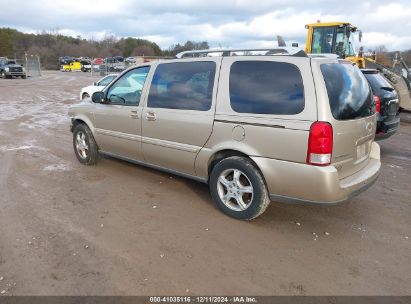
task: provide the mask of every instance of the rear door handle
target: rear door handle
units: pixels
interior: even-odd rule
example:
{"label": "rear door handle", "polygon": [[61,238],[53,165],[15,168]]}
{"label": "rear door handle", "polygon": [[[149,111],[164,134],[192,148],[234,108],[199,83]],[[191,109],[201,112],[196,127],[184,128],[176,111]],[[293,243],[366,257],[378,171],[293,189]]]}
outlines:
{"label": "rear door handle", "polygon": [[132,118],[137,119],[139,118],[139,115],[138,110],[132,110],[131,109],[130,114],[129,116]]}
{"label": "rear door handle", "polygon": [[146,120],[150,121],[154,121],[156,120],[156,116],[154,112],[152,111],[148,111],[146,114]]}

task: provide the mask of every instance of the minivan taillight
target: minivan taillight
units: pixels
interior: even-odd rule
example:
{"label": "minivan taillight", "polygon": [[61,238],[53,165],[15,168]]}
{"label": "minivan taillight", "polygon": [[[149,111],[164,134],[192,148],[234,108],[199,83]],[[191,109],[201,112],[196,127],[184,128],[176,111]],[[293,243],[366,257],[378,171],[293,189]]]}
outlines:
{"label": "minivan taillight", "polygon": [[310,130],[308,143],[307,158],[307,163],[312,165],[323,166],[329,165],[331,163],[331,159],[333,146],[333,130],[331,125],[326,122],[316,121],[311,125]]}
{"label": "minivan taillight", "polygon": [[376,108],[376,112],[379,113],[380,113],[381,103],[380,97],[375,95],[374,94],[374,99]]}

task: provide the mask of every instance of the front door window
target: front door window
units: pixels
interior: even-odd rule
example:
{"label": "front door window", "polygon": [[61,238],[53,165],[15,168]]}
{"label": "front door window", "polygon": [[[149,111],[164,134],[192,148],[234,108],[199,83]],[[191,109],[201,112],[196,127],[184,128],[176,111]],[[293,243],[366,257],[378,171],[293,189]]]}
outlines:
{"label": "front door window", "polygon": [[106,97],[110,104],[131,105],[138,106],[140,101],[142,90],[149,71],[149,66],[134,69],[129,71],[125,74],[120,77],[109,89]]}

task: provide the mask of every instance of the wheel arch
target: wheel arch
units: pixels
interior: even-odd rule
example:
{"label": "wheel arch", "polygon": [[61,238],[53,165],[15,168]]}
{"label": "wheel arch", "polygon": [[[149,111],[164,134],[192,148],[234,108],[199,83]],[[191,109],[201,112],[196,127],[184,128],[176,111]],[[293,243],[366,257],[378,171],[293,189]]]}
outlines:
{"label": "wheel arch", "polygon": [[249,154],[243,151],[232,149],[227,149],[222,149],[212,154],[208,161],[207,166],[207,171],[208,175],[207,177],[207,181],[209,181],[210,176],[213,169],[217,163],[223,159],[234,156],[244,157],[248,159],[260,172],[263,177],[264,181],[265,180],[264,175],[263,175],[261,170],[259,167],[250,156]]}
{"label": "wheel arch", "polygon": [[90,120],[86,117],[79,116],[81,117],[74,117],[73,116],[70,130],[72,133],[74,129],[77,125],[81,124],[85,124],[91,131],[94,137],[94,129],[92,124]]}
{"label": "wheel arch", "polygon": [[83,91],[81,94],[82,99],[84,95],[89,95],[87,96],[91,97],[90,93],[87,91]]}

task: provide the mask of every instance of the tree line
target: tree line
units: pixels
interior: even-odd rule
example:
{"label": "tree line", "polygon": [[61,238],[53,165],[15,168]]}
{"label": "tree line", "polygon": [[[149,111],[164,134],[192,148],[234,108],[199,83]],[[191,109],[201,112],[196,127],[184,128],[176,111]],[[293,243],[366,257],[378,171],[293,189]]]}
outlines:
{"label": "tree line", "polygon": [[[61,35],[58,30],[42,31],[41,33],[33,34],[23,33],[15,29],[7,28],[0,28],[0,57],[5,57],[23,59],[25,53],[32,55],[40,55],[42,67],[46,69],[55,69],[59,68],[59,64],[58,57],[65,56],[98,58],[103,58],[115,56],[121,56],[125,57],[134,56],[163,56],[172,57],[180,52],[190,50],[209,49],[209,45],[207,41],[200,42],[188,41],[183,44],[178,43],[169,47],[168,49],[163,50],[154,42],[148,40],[130,37],[126,38],[118,38],[112,35],[108,35],[101,40],[86,39],[79,36],[75,37]],[[389,67],[391,66],[395,57],[395,52],[388,52],[386,47],[382,45],[376,48],[377,54],[377,62]],[[411,66],[411,50],[402,51],[402,56],[409,66]]]}
{"label": "tree line", "polygon": [[101,40],[86,39],[79,36],[75,37],[67,36],[59,34],[57,30],[45,31],[35,34],[31,34],[23,33],[15,29],[7,28],[0,28],[0,57],[5,57],[21,59],[27,54],[40,56],[43,68],[48,69],[55,69],[59,68],[59,63],[58,58],[62,56],[101,58],[116,56],[128,57],[133,56],[174,56],[179,52],[188,50],[209,49],[207,41],[199,42],[188,41],[182,45],[178,43],[169,47],[168,49],[163,50],[154,42],[148,40],[130,37],[126,38],[118,38],[112,35],[108,35]]}

